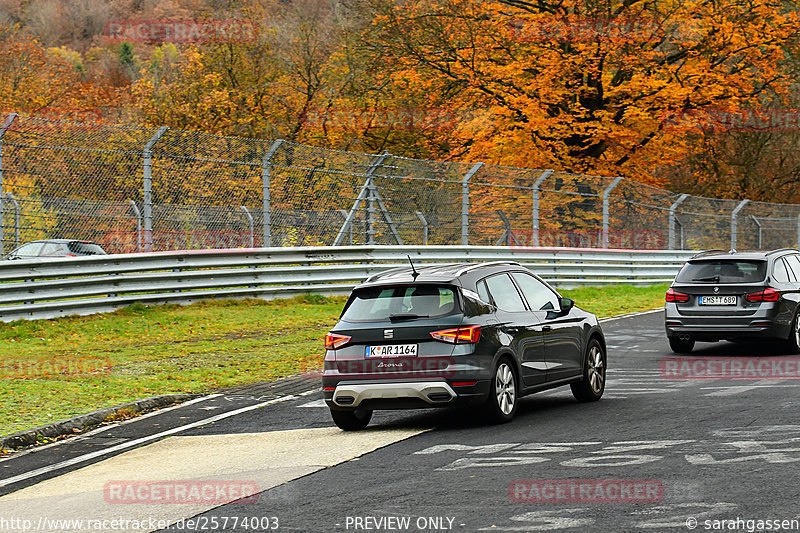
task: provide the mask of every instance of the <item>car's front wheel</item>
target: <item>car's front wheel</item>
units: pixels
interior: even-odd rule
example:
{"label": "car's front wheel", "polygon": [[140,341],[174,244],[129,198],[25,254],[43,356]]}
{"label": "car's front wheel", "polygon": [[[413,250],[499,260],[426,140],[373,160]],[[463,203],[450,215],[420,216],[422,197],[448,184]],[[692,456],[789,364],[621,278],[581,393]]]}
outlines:
{"label": "car's front wheel", "polygon": [[486,411],[491,421],[498,423],[504,423],[512,420],[516,411],[518,396],[517,383],[516,376],[510,362],[506,359],[501,359],[498,363],[491,383],[489,396],[486,406]]}
{"label": "car's front wheel", "polygon": [[347,431],[354,431],[363,429],[369,424],[373,411],[368,409],[360,408],[348,410],[340,410],[330,409],[331,416],[335,424],[341,429]]}
{"label": "car's front wheel", "polygon": [[790,353],[796,354],[800,352],[800,307],[796,312],[792,324],[791,329],[788,340],[789,347]]}
{"label": "car's front wheel", "polygon": [[597,401],[602,397],[604,390],[606,378],[606,355],[601,343],[595,338],[590,341],[585,354],[584,363],[584,374],[582,380],[571,384],[571,388],[573,395],[577,400],[582,402]]}
{"label": "car's front wheel", "polygon": [[669,341],[670,347],[674,353],[689,353],[693,350],[695,343],[694,339],[693,339],[687,335],[680,335],[678,336],[669,337]]}

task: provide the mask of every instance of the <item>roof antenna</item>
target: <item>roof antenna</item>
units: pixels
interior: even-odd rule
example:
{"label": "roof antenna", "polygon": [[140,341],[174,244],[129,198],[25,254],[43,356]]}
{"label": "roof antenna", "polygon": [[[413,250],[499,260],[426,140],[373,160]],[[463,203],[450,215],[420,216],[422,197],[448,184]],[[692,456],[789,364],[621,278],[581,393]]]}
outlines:
{"label": "roof antenna", "polygon": [[418,276],[419,276],[419,272],[417,271],[416,270],[410,257],[410,255],[407,255],[407,257],[411,266],[412,270],[412,276],[415,281]]}

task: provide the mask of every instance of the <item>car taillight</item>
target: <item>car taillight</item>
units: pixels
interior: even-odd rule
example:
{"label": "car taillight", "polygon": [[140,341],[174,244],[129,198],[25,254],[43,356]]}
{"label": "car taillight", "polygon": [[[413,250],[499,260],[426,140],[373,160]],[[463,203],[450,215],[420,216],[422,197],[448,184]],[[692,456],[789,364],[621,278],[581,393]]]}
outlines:
{"label": "car taillight", "polygon": [[767,302],[774,302],[779,300],[781,293],[771,288],[764,289],[765,290],[747,294],[745,297],[746,300],[750,302],[758,302],[762,301]]}
{"label": "car taillight", "polygon": [[455,328],[431,332],[430,334],[434,339],[445,342],[456,344],[473,343],[477,343],[480,337],[481,326],[468,326],[470,327]]}
{"label": "car taillight", "polygon": [[350,336],[339,335],[339,334],[329,333],[325,335],[325,349],[336,349],[341,347],[347,344],[351,340]]}
{"label": "car taillight", "polygon": [[671,287],[666,294],[666,302],[684,303],[689,301],[689,295],[675,291]]}

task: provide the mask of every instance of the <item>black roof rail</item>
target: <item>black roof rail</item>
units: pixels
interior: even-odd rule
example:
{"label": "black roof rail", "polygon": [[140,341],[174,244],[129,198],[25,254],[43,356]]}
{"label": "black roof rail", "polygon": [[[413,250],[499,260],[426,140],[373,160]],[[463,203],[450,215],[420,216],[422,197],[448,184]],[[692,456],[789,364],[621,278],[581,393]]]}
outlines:
{"label": "black roof rail", "polygon": [[722,253],[729,253],[725,250],[721,249],[708,249],[710,250],[706,250],[699,252],[691,257],[691,259],[693,259],[707,255],[717,254]]}

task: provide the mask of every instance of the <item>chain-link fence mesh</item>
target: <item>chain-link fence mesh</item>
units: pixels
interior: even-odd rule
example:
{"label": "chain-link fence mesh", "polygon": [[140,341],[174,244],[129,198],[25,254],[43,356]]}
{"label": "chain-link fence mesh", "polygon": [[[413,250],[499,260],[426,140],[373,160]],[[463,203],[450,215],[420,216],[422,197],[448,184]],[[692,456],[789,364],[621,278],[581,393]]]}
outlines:
{"label": "chain-link fence mesh", "polygon": [[800,205],[743,202],[682,195],[624,179],[470,163],[415,160],[388,154],[365,154],[332,150],[279,141],[236,138],[177,130],[87,124],[11,115],[0,118],[0,199],[2,203],[1,248],[5,254],[24,242],[53,238],[93,240],[112,253],[187,249],[368,244],[458,244],[646,249],[705,249],[714,248],[765,249],[797,246],[800,229]]}

